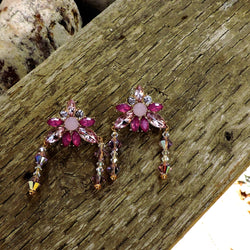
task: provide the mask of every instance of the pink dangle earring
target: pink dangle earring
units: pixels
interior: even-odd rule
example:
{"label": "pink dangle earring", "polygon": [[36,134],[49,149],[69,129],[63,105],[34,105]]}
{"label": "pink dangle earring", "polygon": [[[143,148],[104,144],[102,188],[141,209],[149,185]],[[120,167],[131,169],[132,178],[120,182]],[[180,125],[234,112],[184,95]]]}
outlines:
{"label": "pink dangle earring", "polygon": [[157,112],[163,109],[163,105],[159,103],[152,103],[152,99],[151,96],[144,94],[143,88],[139,85],[136,89],[134,94],[128,98],[127,103],[123,103],[116,106],[116,110],[124,114],[116,119],[112,128],[111,141],[110,139],[109,145],[111,149],[111,157],[110,161],[111,163],[109,167],[107,167],[107,171],[112,181],[116,180],[118,171],[119,169],[117,164],[118,158],[118,150],[121,145],[118,139],[118,134],[117,130],[127,127],[130,123],[131,130],[135,132],[140,130],[143,132],[148,132],[149,128],[149,124],[155,127],[160,129],[164,129],[160,143],[159,143],[162,149],[162,154],[161,163],[157,170],[159,170],[161,179],[167,179],[167,175],[170,169],[169,158],[169,147],[173,144],[169,139],[169,128],[165,121]]}
{"label": "pink dangle earring", "polygon": [[66,109],[60,112],[60,118],[52,118],[47,121],[48,125],[53,126],[53,130],[49,132],[47,136],[44,140],[43,146],[40,147],[35,157],[35,164],[36,162],[35,170],[32,178],[28,181],[29,189],[29,194],[32,195],[35,193],[40,185],[40,179],[42,168],[48,161],[47,156],[47,152],[50,146],[60,140],[65,148],[71,145],[78,147],[81,143],[82,139],[92,144],[98,144],[99,149],[97,153],[98,161],[97,163],[96,174],[94,177],[95,185],[94,185],[96,189],[100,189],[103,178],[102,173],[103,175],[104,146],[103,139],[97,135],[94,131],[87,127],[94,125],[95,121],[93,118],[86,117],[83,111],[76,108],[76,104],[73,100],[69,100],[67,104]]}

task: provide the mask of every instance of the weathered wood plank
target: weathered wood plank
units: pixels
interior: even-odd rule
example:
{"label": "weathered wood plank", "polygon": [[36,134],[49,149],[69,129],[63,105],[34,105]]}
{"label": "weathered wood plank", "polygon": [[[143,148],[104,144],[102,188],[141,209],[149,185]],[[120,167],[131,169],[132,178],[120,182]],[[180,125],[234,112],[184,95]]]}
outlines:
{"label": "weathered wood plank", "polygon": [[[0,247],[4,249],[77,249],[169,249],[195,221],[223,192],[249,164],[249,36],[249,3],[238,1],[166,1],[118,0],[89,24],[73,39],[54,53],[43,63],[0,98],[1,113],[0,122],[1,139],[0,143],[1,175]],[[31,199],[26,196],[27,188],[25,174],[33,169],[33,155],[48,130],[46,119],[57,114],[69,98],[74,98],[87,114],[97,118],[96,131],[108,141],[111,123],[118,115],[114,110],[115,104],[126,100],[131,88],[142,84],[155,101],[163,101],[166,109],[161,113],[169,122],[174,143],[171,156],[173,169],[167,182],[158,181],[157,167],[160,162],[159,135],[155,129],[146,135],[140,133],[136,136],[127,130],[120,133],[124,143],[119,157],[121,170],[118,180],[112,185],[107,184],[99,193],[94,191],[89,178],[94,174],[95,160],[92,156],[96,147],[84,143],[79,149],[64,149],[53,152],[43,177],[43,184],[37,196]]]}

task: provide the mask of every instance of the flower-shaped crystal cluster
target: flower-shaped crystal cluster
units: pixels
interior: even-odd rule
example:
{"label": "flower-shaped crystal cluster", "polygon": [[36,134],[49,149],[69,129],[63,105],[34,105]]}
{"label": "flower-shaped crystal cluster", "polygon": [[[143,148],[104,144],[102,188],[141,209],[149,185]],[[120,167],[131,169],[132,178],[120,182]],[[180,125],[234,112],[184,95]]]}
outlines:
{"label": "flower-shaped crystal cluster", "polygon": [[98,143],[98,137],[95,132],[88,128],[94,124],[95,120],[91,118],[84,116],[83,110],[76,109],[76,105],[74,101],[70,100],[67,104],[66,109],[60,112],[61,118],[52,118],[47,121],[48,125],[49,125],[55,128],[54,130],[50,132],[46,138],[46,142],[50,144],[58,141],[62,138],[62,144],[66,147],[73,143],[73,145],[78,146],[80,145],[82,139],[93,144],[94,143]]}
{"label": "flower-shaped crystal cluster", "polygon": [[141,86],[138,86],[135,91],[134,95],[128,98],[128,103],[123,103],[116,106],[116,109],[124,114],[115,121],[114,126],[116,129],[120,129],[126,127],[129,123],[132,131],[137,131],[140,127],[143,132],[147,132],[149,129],[149,124],[155,127],[160,128],[166,128],[166,123],[164,119],[156,112],[160,111],[163,107],[163,105],[159,103],[152,103],[152,99],[150,95],[145,95],[143,90]]}

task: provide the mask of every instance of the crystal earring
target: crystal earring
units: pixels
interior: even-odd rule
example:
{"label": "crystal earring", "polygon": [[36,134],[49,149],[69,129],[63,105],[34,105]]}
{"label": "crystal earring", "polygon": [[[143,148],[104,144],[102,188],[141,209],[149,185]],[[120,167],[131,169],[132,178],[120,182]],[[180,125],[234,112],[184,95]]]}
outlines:
{"label": "crystal earring", "polygon": [[166,179],[168,173],[170,169],[169,158],[169,152],[168,150],[172,143],[169,139],[169,128],[165,121],[157,112],[163,108],[163,105],[159,103],[152,103],[152,100],[151,96],[144,94],[143,88],[139,85],[136,89],[134,94],[128,98],[127,103],[123,103],[116,106],[116,109],[124,114],[116,119],[112,128],[113,131],[111,135],[111,139],[109,143],[111,150],[111,157],[110,161],[111,163],[109,167],[107,167],[107,171],[110,177],[110,179],[114,181],[117,177],[117,174],[119,170],[117,163],[118,159],[118,150],[121,145],[120,141],[118,139],[118,134],[117,130],[127,127],[130,123],[131,130],[135,132],[140,130],[143,132],[148,132],[149,128],[149,124],[155,127],[160,129],[164,129],[160,143],[162,150],[162,154],[161,163],[157,170],[159,170],[161,179]]}
{"label": "crystal earring", "polygon": [[69,100],[67,104],[66,109],[60,112],[61,118],[52,118],[47,121],[48,125],[53,126],[53,130],[49,132],[47,136],[44,140],[43,146],[39,148],[38,152],[35,156],[35,164],[36,162],[35,171],[32,178],[28,182],[30,195],[34,194],[40,185],[40,177],[43,165],[47,163],[48,159],[47,158],[46,153],[50,145],[61,140],[64,147],[70,146],[72,144],[77,147],[80,146],[81,140],[82,139],[92,144],[98,144],[99,149],[97,153],[98,160],[97,164],[95,180],[95,188],[100,190],[101,186],[103,169],[104,162],[103,164],[104,156],[103,152],[104,150],[104,146],[103,139],[97,135],[94,131],[87,127],[94,125],[95,121],[93,118],[86,117],[83,111],[76,108],[76,104],[73,100]]}

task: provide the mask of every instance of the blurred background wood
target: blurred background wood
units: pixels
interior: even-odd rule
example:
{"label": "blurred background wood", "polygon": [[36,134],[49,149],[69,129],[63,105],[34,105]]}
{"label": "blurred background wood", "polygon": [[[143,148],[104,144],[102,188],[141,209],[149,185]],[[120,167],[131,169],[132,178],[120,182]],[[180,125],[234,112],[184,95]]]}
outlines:
{"label": "blurred background wood", "polygon": [[[249,164],[249,83],[249,4],[241,1],[205,1],[117,0],[86,26],[72,39],[53,54],[0,98],[0,130],[1,134],[0,149],[1,168],[0,185],[0,249],[169,249],[244,170]],[[120,175],[114,184],[107,183],[101,191],[95,192],[90,179],[95,172],[94,154],[96,147],[85,143],[79,149],[55,148],[47,165],[43,172],[42,185],[36,196],[32,198],[27,197],[27,173],[33,171],[33,157],[50,127],[46,124],[47,117],[56,116],[70,98],[74,99],[87,115],[96,118],[95,131],[108,142],[111,133],[110,125],[119,116],[114,110],[115,104],[126,101],[131,89],[139,84],[144,86],[146,92],[152,96],[154,101],[162,102],[165,108],[160,114],[169,121],[171,135],[174,145],[171,149],[172,170],[167,181],[159,181],[157,168],[160,163],[161,150],[159,146],[160,133],[154,129],[148,134],[139,133],[135,134],[125,129],[119,132],[123,145],[119,155]]]}

